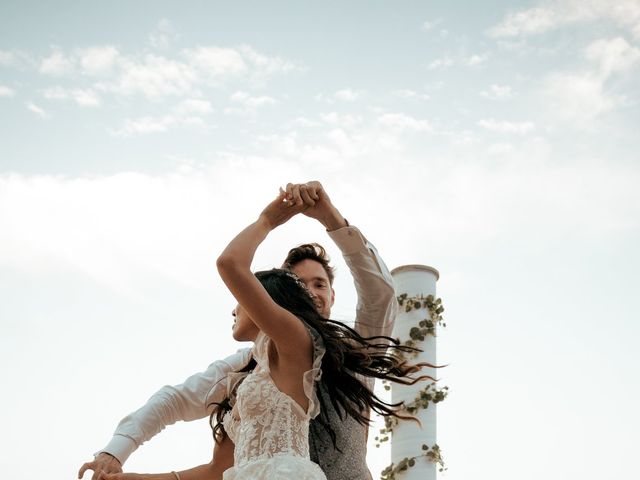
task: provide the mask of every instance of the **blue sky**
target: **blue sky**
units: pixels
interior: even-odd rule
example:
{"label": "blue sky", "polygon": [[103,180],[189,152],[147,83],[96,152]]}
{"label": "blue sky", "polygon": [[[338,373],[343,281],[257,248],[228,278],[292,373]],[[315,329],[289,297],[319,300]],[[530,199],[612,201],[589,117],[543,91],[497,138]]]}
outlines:
{"label": "blue sky", "polygon": [[[232,300],[215,273],[213,261],[229,239],[256,216],[281,185],[291,181],[320,180],[344,215],[376,245],[389,267],[418,262],[438,267],[448,326],[439,339],[439,361],[451,364],[442,378],[452,392],[439,411],[439,438],[452,480],[481,475],[493,478],[631,478],[639,417],[637,272],[640,223],[639,165],[640,1],[557,0],[518,2],[154,2],[4,2],[0,7],[0,322],[0,368],[8,388],[2,420],[8,430],[0,464],[11,478],[67,477],[107,441],[117,421],[165,383],[175,383],[238,348],[229,335]],[[132,471],[164,471],[207,461],[211,442],[206,423],[174,426],[133,455],[127,465]],[[321,226],[298,217],[270,237],[255,259],[257,269],[278,264],[290,246],[315,239],[327,245],[338,266],[336,318],[351,320],[356,299],[347,270]]]}

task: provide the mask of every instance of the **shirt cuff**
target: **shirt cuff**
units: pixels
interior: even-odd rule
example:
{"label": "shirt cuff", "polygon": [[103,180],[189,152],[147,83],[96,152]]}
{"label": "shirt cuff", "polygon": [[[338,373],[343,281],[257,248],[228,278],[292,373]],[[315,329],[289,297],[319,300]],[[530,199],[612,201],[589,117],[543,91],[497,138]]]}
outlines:
{"label": "shirt cuff", "polygon": [[96,453],[95,457],[101,453],[107,453],[115,457],[123,466],[129,457],[137,448],[136,443],[130,438],[126,436],[115,434],[106,447]]}
{"label": "shirt cuff", "polygon": [[330,237],[339,248],[343,255],[350,255],[358,252],[365,251],[368,249],[366,240],[359,230],[353,226],[346,226],[333,231],[329,231],[328,233]]}

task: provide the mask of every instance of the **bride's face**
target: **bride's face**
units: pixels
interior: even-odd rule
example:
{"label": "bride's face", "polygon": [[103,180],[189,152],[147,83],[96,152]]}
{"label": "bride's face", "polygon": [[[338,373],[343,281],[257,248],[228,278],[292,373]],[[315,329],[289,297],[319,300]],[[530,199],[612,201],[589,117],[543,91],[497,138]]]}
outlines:
{"label": "bride's face", "polygon": [[237,305],[232,312],[232,316],[234,317],[234,323],[232,327],[232,334],[234,339],[238,341],[254,341],[259,332],[258,328],[240,305]]}

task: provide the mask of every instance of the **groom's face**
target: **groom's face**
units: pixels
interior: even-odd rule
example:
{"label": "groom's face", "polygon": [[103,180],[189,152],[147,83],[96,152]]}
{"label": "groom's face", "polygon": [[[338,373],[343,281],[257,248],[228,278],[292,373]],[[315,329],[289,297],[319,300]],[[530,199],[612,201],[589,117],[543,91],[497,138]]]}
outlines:
{"label": "groom's face", "polygon": [[305,283],[307,287],[314,296],[315,303],[319,313],[325,318],[329,318],[331,309],[335,299],[335,293],[332,287],[327,273],[319,262],[309,259],[305,259],[292,266],[291,270]]}

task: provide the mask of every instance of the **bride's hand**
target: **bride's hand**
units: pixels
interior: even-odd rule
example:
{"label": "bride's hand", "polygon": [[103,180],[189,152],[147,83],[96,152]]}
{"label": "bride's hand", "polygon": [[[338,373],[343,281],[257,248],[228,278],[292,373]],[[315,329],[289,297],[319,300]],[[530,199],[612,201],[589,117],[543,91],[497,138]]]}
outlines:
{"label": "bride's hand", "polygon": [[303,201],[299,202],[287,200],[287,194],[281,187],[280,189],[278,197],[269,204],[260,214],[260,219],[267,223],[270,229],[274,229],[280,225],[285,223],[295,215],[302,212],[311,206]]}

